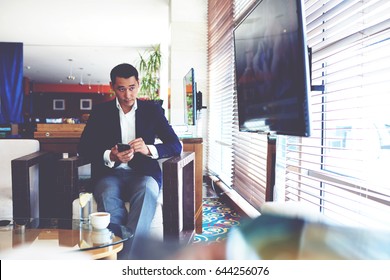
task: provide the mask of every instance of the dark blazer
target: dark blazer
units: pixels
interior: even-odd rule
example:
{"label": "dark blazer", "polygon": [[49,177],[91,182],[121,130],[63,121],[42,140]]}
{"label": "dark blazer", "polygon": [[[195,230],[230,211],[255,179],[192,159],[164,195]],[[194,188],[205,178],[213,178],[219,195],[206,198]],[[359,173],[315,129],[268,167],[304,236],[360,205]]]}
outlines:
{"label": "dark blazer", "polygon": [[[113,169],[104,165],[103,155],[106,150],[109,150],[118,143],[121,143],[121,131],[120,126],[119,111],[116,105],[116,98],[114,100],[97,105],[93,108],[88,121],[82,134],[78,148],[79,155],[91,161],[92,173],[92,177],[93,181],[111,173]],[[163,144],[155,144],[160,158],[164,158],[179,155],[182,149],[180,141],[165,117],[161,106],[152,101],[143,101],[138,99],[137,102],[138,107],[136,111],[136,138],[142,137],[146,145],[154,145],[156,137],[161,140]],[[161,186],[162,177],[160,168],[157,160],[137,153],[129,163],[131,168],[143,175],[152,176],[157,182]]]}

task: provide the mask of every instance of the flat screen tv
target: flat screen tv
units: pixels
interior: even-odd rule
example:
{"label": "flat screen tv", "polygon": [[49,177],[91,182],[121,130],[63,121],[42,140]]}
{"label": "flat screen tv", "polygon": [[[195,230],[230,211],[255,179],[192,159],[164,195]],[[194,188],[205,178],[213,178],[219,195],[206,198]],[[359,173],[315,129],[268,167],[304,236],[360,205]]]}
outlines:
{"label": "flat screen tv", "polygon": [[192,67],[186,74],[183,79],[184,102],[185,110],[184,109],[185,114],[185,124],[188,125],[196,125],[197,106],[196,86],[194,74],[194,70]]}
{"label": "flat screen tv", "polygon": [[301,136],[310,136],[309,104],[310,78],[309,60],[306,40],[305,23],[301,0],[263,0],[256,2],[234,29],[235,61],[236,86],[240,131]]}

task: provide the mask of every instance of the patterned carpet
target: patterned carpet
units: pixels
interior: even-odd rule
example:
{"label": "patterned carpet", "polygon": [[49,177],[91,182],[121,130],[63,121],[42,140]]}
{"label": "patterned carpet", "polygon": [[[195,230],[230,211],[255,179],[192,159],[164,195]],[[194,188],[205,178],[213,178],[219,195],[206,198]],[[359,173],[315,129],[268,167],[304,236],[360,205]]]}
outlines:
{"label": "patterned carpet", "polygon": [[208,244],[216,242],[220,242],[226,238],[227,234],[232,226],[240,226],[240,217],[235,211],[225,204],[221,202],[219,198],[203,198],[203,234],[196,234],[194,239],[194,243],[204,243]]}

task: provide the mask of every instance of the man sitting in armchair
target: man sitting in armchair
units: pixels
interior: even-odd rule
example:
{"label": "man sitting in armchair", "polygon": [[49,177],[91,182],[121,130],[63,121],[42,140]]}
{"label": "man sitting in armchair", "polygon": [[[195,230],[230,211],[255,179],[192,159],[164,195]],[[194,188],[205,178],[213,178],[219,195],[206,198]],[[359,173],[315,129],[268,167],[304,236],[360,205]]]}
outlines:
{"label": "man sitting in armchair", "polygon": [[[181,143],[163,113],[161,106],[149,101],[143,101],[136,98],[140,87],[137,69],[129,64],[120,64],[113,68],[110,76],[111,80],[110,85],[116,96],[114,100],[96,106],[92,112],[80,139],[79,150],[80,155],[91,161],[92,170],[93,190],[94,196],[97,202],[97,210],[111,213],[111,222],[125,225],[134,232],[134,237],[126,243],[124,248],[118,257],[124,259],[128,258],[137,246],[141,246],[139,237],[147,235],[154,215],[162,178],[161,171],[157,159],[179,155],[182,149]],[[130,145],[124,150],[119,149],[120,143]],[[125,207],[125,202],[130,202],[131,208],[129,213]],[[163,143],[154,144],[157,136]]]}

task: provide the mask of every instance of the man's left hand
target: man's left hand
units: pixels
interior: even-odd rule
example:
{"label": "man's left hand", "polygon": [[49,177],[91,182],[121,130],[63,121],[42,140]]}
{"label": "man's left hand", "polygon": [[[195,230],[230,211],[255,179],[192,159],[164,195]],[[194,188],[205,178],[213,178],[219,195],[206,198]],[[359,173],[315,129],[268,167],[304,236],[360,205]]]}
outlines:
{"label": "man's left hand", "polygon": [[129,142],[130,145],[136,154],[136,152],[149,156],[150,154],[150,152],[147,146],[142,138],[137,138]]}

